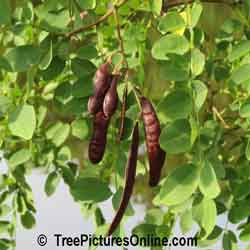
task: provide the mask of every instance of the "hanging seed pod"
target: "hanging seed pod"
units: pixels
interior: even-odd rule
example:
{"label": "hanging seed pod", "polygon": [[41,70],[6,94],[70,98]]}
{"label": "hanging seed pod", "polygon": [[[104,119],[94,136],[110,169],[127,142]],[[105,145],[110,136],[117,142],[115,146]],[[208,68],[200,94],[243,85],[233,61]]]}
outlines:
{"label": "hanging seed pod", "polygon": [[101,97],[103,97],[106,93],[110,86],[110,79],[109,64],[107,63],[103,64],[102,64],[96,72],[94,78],[94,95],[96,98]]}
{"label": "hanging seed pod", "polygon": [[101,111],[102,105],[102,101],[100,97],[99,99],[94,96],[90,96],[88,102],[88,109],[89,113],[94,114],[95,114],[100,111]]}
{"label": "hanging seed pod", "polygon": [[159,119],[158,121],[157,115],[150,101],[144,97],[141,97],[140,102],[141,102],[142,112],[142,116],[144,124],[146,141],[147,148],[150,168],[149,173],[150,176],[149,183],[150,186],[155,186],[159,183],[161,174],[161,170],[163,166],[165,159],[166,153],[160,148],[159,139],[161,131],[160,126]]}
{"label": "hanging seed pod", "polygon": [[102,160],[105,150],[107,137],[107,133],[109,122],[109,118],[105,116],[103,112],[98,112],[95,116],[93,123],[93,134],[89,145],[88,156],[89,154],[89,159],[93,164],[97,164],[98,163]]}
{"label": "hanging seed pod", "polygon": [[94,114],[95,114],[100,111],[102,111],[102,107],[105,95],[108,90],[110,86],[111,78],[112,80],[109,70],[109,64],[107,63],[103,64],[102,64],[96,72],[93,80],[94,86],[94,95],[89,97],[88,105],[88,109],[89,113]]}
{"label": "hanging seed pod", "polygon": [[115,112],[117,108],[118,104],[118,100],[117,85],[119,78],[119,76],[117,75],[113,75],[112,78],[111,85],[106,94],[104,100],[103,105],[103,109],[104,113],[107,117],[111,117]]}
{"label": "hanging seed pod", "polygon": [[132,138],[132,142],[129,153],[126,169],[126,174],[125,185],[118,211],[117,212],[112,222],[108,231],[108,236],[112,235],[112,234],[120,223],[122,219],[127,207],[129,203],[130,198],[132,194],[135,181],[138,152],[139,142],[139,133],[138,124],[137,122],[134,128]]}

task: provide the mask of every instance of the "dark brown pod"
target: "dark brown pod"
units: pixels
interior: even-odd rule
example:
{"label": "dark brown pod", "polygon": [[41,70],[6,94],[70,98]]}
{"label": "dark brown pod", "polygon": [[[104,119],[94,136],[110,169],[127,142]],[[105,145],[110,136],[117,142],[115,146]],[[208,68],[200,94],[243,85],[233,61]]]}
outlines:
{"label": "dark brown pod", "polygon": [[126,173],[125,186],[123,191],[122,198],[120,203],[119,208],[112,222],[108,231],[108,236],[112,235],[112,234],[120,223],[122,219],[127,207],[129,203],[130,198],[133,192],[134,182],[135,184],[136,171],[137,159],[138,155],[139,139],[139,134],[138,123],[136,123],[136,124],[133,131],[132,137],[132,141],[129,153],[128,158],[126,169]]}
{"label": "dark brown pod", "polygon": [[102,100],[100,97],[99,99],[94,96],[90,96],[88,102],[88,112],[91,114],[95,114],[100,111],[102,110]]}
{"label": "dark brown pod", "polygon": [[144,124],[145,133],[149,162],[150,167],[149,174],[150,178],[149,181],[149,185],[153,187],[154,186],[155,186],[159,183],[161,174],[161,170],[164,164],[166,153],[160,148],[159,139],[161,131],[160,127],[160,123],[158,119],[157,115],[151,103],[147,98],[141,96],[140,100],[142,109],[142,116]]}
{"label": "dark brown pod", "polygon": [[107,138],[107,133],[109,122],[109,118],[105,116],[103,112],[99,112],[95,115],[93,123],[93,134],[90,142],[88,151],[89,159],[93,164],[97,164],[98,163],[102,160],[105,150]]}
{"label": "dark brown pod", "polygon": [[114,75],[112,78],[111,85],[106,94],[103,103],[103,109],[104,113],[106,116],[111,117],[115,112],[117,108],[118,104],[118,100],[117,85],[119,78],[119,76],[118,75]]}
{"label": "dark brown pod", "polygon": [[106,93],[110,86],[110,79],[109,64],[107,63],[103,64],[102,64],[96,72],[94,78],[93,83],[94,81],[94,95],[96,98],[103,97]]}

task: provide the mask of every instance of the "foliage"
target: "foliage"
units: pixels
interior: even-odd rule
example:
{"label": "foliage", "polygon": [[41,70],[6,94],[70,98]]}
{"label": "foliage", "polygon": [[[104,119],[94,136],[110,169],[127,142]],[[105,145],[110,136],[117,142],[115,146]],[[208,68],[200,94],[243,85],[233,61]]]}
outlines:
{"label": "foliage", "polygon": [[[0,239],[0,249],[14,249],[16,223],[20,220],[24,227],[29,229],[35,226],[35,215],[36,211],[31,188],[25,179],[31,170],[39,168],[48,175],[45,185],[46,195],[52,196],[61,180],[67,184],[74,199],[89,216],[95,217],[97,231],[106,223],[98,204],[112,197],[115,212],[124,183],[124,172],[133,124],[140,113],[136,95],[135,87],[152,100],[157,111],[162,128],[160,143],[168,155],[160,185],[153,189],[148,187],[148,163],[146,153],[140,155],[138,162],[137,184],[134,196],[140,196],[147,207],[145,221],[133,229],[140,234],[160,232],[172,236],[175,224],[179,222],[184,233],[188,233],[194,224],[198,225],[197,235],[200,247],[210,247],[220,239],[224,249],[235,249],[240,241],[249,242],[250,236],[250,131],[250,5],[248,1],[234,3],[226,0],[218,4],[194,1],[186,5],[184,1],[159,1],[125,0],[117,1],[105,0],[26,0],[16,1],[0,0],[0,145],[2,154],[8,165],[8,170],[0,175],[0,232],[10,235]],[[110,59],[115,70],[126,73],[118,86],[120,111],[124,87],[129,86],[125,124],[125,136],[119,144],[116,139],[119,128],[119,112],[112,119],[108,134],[108,144],[104,159],[98,166],[93,166],[85,155],[92,128],[92,118],[87,111],[87,101],[93,91],[92,78],[99,65]],[[217,225],[218,214],[227,216],[229,222],[237,225],[237,233]],[[125,217],[133,216],[132,202]],[[141,141],[145,140],[140,126]]]}

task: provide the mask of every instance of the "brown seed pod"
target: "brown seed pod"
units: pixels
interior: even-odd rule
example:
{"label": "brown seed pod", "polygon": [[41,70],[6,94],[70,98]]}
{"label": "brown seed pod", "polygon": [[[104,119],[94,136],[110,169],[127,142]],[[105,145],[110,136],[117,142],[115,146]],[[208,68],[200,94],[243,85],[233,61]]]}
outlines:
{"label": "brown seed pod", "polygon": [[103,110],[105,115],[109,117],[111,117],[115,112],[117,108],[118,104],[118,100],[117,85],[119,78],[119,76],[117,75],[113,75],[112,78],[111,85],[106,94],[103,103]]}
{"label": "brown seed pod", "polygon": [[127,207],[129,203],[130,198],[133,192],[134,182],[135,184],[136,169],[138,153],[139,141],[139,133],[138,124],[137,122],[134,128],[132,138],[132,142],[129,153],[126,169],[126,174],[125,185],[118,211],[117,212],[112,222],[108,231],[108,236],[112,235],[112,234],[120,223],[122,219]]}
{"label": "brown seed pod", "polygon": [[94,114],[95,114],[100,111],[102,111],[102,107],[105,95],[107,92],[110,86],[110,83],[112,79],[109,70],[109,64],[107,63],[103,64],[102,64],[96,72],[93,80],[94,86],[94,95],[90,97],[89,98],[88,105],[88,109],[89,113]]}
{"label": "brown seed pod", "polygon": [[156,186],[159,182],[160,180],[161,170],[163,166],[165,159],[166,153],[160,148],[159,139],[161,131],[160,126],[159,119],[158,121],[157,115],[150,101],[144,97],[141,97],[140,99],[142,110],[142,116],[144,124],[147,148],[150,168],[149,175],[150,175],[149,184],[151,187]]}
{"label": "brown seed pod", "polygon": [[102,160],[105,150],[107,137],[107,133],[109,122],[109,118],[105,116],[103,112],[99,112],[95,115],[93,123],[93,134],[90,142],[88,151],[89,159],[93,164],[97,164],[98,163]]}
{"label": "brown seed pod", "polygon": [[96,96],[96,98],[103,97],[106,93],[110,86],[110,79],[109,64],[107,63],[103,64],[102,64],[96,72],[94,78],[93,83],[94,81],[94,96]]}
{"label": "brown seed pod", "polygon": [[99,99],[94,96],[90,96],[88,102],[88,110],[90,114],[95,114],[100,111],[101,111],[102,107],[102,101],[100,97]]}

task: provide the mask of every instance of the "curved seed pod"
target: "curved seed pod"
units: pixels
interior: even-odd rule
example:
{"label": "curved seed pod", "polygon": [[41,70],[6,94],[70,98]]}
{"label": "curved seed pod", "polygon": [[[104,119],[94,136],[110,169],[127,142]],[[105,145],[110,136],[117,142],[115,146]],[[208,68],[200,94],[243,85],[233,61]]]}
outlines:
{"label": "curved seed pod", "polygon": [[129,153],[126,169],[126,174],[125,185],[118,211],[117,212],[112,222],[108,231],[108,236],[112,235],[112,234],[120,223],[124,214],[129,203],[129,201],[133,191],[133,187],[135,182],[136,170],[138,152],[139,142],[139,133],[138,124],[137,122],[134,128],[132,138],[132,142]]}
{"label": "curved seed pod", "polygon": [[150,169],[149,174],[150,175],[149,184],[151,187],[156,186],[159,182],[160,180],[161,170],[163,166],[165,159],[166,153],[160,148],[159,139],[161,131],[160,126],[160,124],[155,111],[154,108],[149,100],[144,97],[141,97],[140,99],[142,110],[142,116],[144,124],[146,140],[147,149],[148,153]]}
{"label": "curved seed pod", "polygon": [[99,99],[94,96],[90,96],[88,102],[88,110],[90,114],[95,114],[100,111],[101,111],[102,103],[102,101],[99,97]]}
{"label": "curved seed pod", "polygon": [[90,142],[88,151],[89,159],[93,164],[97,164],[98,163],[102,160],[105,150],[107,137],[107,133],[109,122],[109,118],[105,116],[103,112],[98,112],[95,116],[93,123],[93,134]]}
{"label": "curved seed pod", "polygon": [[109,64],[107,63],[103,64],[102,64],[96,72],[94,78],[93,83],[94,81],[94,95],[96,98],[101,97],[103,97],[106,93],[110,86],[110,79]]}
{"label": "curved seed pod", "polygon": [[119,77],[118,75],[113,75],[111,85],[105,96],[103,104],[103,110],[105,115],[109,117],[111,117],[115,112],[117,108],[118,104],[118,100],[117,85]]}

